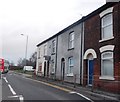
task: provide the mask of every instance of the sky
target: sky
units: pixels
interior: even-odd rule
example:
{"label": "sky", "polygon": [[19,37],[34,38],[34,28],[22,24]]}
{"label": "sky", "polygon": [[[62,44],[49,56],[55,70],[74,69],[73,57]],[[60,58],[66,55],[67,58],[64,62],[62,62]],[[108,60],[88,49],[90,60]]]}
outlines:
{"label": "sky", "polygon": [[[28,35],[28,45],[27,58],[29,58],[36,50],[36,45],[55,34],[71,24],[75,22],[80,19],[81,19],[82,16],[85,16],[100,7],[105,4],[105,0],[0,0],[0,57],[2,57],[5,59],[9,60],[9,62],[14,62],[16,65],[20,57],[21,58],[25,58],[25,55],[26,39]],[[20,35],[24,33],[24,36]]]}

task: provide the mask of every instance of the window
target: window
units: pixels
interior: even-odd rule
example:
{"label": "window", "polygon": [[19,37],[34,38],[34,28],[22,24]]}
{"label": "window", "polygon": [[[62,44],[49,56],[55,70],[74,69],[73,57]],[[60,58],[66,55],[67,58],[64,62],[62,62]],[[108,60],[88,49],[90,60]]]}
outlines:
{"label": "window", "polygon": [[52,43],[52,53],[55,53],[55,40],[53,40]]}
{"label": "window", "polygon": [[68,68],[68,74],[73,74],[73,70],[74,64],[73,57],[69,57],[68,60],[68,65],[69,63]]}
{"label": "window", "polygon": [[54,58],[51,62],[51,74],[55,73],[55,65]]}
{"label": "window", "polygon": [[104,76],[113,77],[113,52],[105,52],[101,54],[101,76]]}
{"label": "window", "polygon": [[74,32],[71,32],[69,35],[69,49],[75,48],[74,47]]}
{"label": "window", "polygon": [[47,55],[47,46],[45,44],[44,49],[44,55]]}
{"label": "window", "polygon": [[113,37],[113,24],[112,13],[108,14],[104,16],[103,17],[101,20],[102,25],[100,26],[102,26],[101,31],[102,29],[102,40],[107,39],[109,39]]}

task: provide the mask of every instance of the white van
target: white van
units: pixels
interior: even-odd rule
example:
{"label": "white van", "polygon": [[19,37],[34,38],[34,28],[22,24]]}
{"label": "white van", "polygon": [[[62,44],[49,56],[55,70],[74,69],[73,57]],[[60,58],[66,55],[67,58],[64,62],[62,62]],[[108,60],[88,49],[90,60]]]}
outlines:
{"label": "white van", "polygon": [[24,66],[23,71],[34,71],[33,66]]}

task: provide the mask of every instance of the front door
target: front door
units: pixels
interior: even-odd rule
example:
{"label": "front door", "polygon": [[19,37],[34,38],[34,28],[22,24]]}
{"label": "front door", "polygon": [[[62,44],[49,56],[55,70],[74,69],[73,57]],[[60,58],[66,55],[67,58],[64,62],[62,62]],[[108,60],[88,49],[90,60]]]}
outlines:
{"label": "front door", "polygon": [[92,86],[93,82],[92,84],[93,80],[93,69],[94,63],[93,65],[93,60],[88,60],[88,85],[91,86]]}
{"label": "front door", "polygon": [[64,80],[65,70],[65,62],[64,58],[62,58],[61,63],[61,80]]}
{"label": "front door", "polygon": [[47,61],[47,78],[49,75],[49,61]]}
{"label": "front door", "polygon": [[44,78],[46,75],[46,62],[44,62]]}

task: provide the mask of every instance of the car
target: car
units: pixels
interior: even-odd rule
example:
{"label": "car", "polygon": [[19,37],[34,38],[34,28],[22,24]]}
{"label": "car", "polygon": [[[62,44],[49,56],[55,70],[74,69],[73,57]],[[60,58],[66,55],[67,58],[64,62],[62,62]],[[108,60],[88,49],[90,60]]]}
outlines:
{"label": "car", "polygon": [[24,72],[27,71],[34,71],[33,66],[24,66],[23,70]]}

